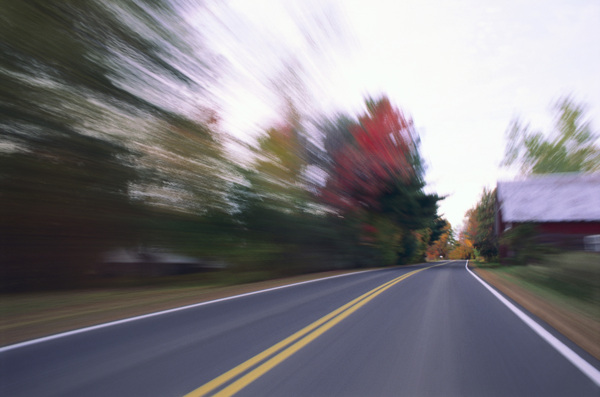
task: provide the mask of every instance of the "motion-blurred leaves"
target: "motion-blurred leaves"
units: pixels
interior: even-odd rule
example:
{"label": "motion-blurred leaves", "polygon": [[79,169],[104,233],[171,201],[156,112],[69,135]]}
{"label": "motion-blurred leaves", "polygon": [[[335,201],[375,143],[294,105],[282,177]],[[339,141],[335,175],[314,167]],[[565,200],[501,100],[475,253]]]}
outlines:
{"label": "motion-blurred leaves", "polygon": [[555,120],[554,128],[549,135],[538,132],[532,132],[529,126],[523,124],[517,119],[513,120],[507,131],[508,142],[503,165],[508,166],[515,164],[519,166],[523,174],[542,174],[566,172],[592,172],[600,170],[600,148],[598,144],[599,134],[591,130],[590,121],[586,119],[585,106],[575,102],[571,97],[565,97],[557,101],[553,107]]}
{"label": "motion-blurred leaves", "polygon": [[[290,48],[276,63],[279,73],[271,89],[280,102],[279,120],[254,143],[241,144],[242,158],[234,158],[229,152],[232,138],[222,131],[217,74],[239,72],[239,68],[223,69],[214,48],[198,20],[220,13],[186,0],[24,1],[0,0],[0,83],[0,232],[1,290],[83,286],[90,275],[101,274],[102,258],[117,248],[139,249],[139,258],[148,250],[159,248],[211,261],[225,261],[233,271],[255,270],[276,274],[346,267],[393,264],[422,259],[427,245],[439,237],[441,228],[437,212],[438,195],[425,193],[418,138],[411,122],[386,98],[366,101],[367,112],[356,117],[321,115],[312,100],[321,76],[312,76],[312,55],[327,58],[326,45],[318,41],[328,24],[296,21],[309,46],[305,57],[296,57]],[[265,86],[265,70],[247,71]],[[238,48],[243,48],[247,38],[238,36]],[[241,56],[256,60],[246,49]],[[212,27],[224,21],[216,17]],[[253,27],[246,23],[242,32]]]}

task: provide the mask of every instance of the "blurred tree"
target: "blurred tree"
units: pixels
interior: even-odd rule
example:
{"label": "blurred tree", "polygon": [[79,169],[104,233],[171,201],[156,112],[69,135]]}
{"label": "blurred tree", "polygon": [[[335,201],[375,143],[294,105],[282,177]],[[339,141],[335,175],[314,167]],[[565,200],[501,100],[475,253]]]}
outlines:
{"label": "blurred tree", "polygon": [[447,220],[438,216],[435,219],[431,220],[428,228],[431,232],[428,242],[430,244],[438,240],[444,232],[446,226]]}
{"label": "blurred tree", "polygon": [[[281,83],[276,87],[285,106],[282,126],[270,129],[258,143],[257,162],[249,169],[237,169],[226,159],[216,112],[207,94],[215,79],[214,55],[205,47],[202,35],[188,25],[190,12],[199,12],[189,1],[75,1],[17,2],[1,0],[0,80],[0,200],[3,288],[72,286],[79,278],[95,269],[93,265],[109,248],[143,243],[178,248],[195,254],[237,252],[240,262],[264,263],[281,268],[284,262],[297,269],[391,263],[399,255],[407,259],[419,250],[415,230],[432,230],[421,235],[433,239],[437,196],[424,194],[418,143],[411,123],[385,99],[367,102],[368,112],[325,140],[325,151],[307,131],[303,119],[312,107],[309,103],[310,90],[304,90],[309,62],[292,57],[283,67]],[[325,211],[321,193],[329,189],[330,212]],[[318,36],[305,37],[319,49]],[[310,173],[320,167],[321,175]],[[365,239],[372,231],[374,240]]]}
{"label": "blurred tree", "polygon": [[496,207],[496,190],[491,190],[484,188],[479,200],[475,207],[468,210],[466,214],[466,223],[464,233],[465,237],[472,242],[477,254],[489,261],[494,259],[498,254],[498,242],[494,230]]}
{"label": "blurred tree", "polygon": [[[83,276],[93,269],[88,266],[97,260],[100,253],[117,244],[135,243],[139,211],[128,201],[128,182],[135,177],[135,170],[118,157],[130,155],[125,149],[106,141],[78,134],[71,134],[65,129],[62,138],[48,139],[44,148],[0,155],[0,236],[0,253],[2,288],[10,289],[48,287],[57,288],[75,284]],[[41,142],[48,137],[39,137]]]}
{"label": "blurred tree", "polygon": [[348,114],[339,113],[329,117],[322,117],[321,119],[314,121],[314,125],[317,132],[319,134],[318,138],[322,143],[322,150],[317,149],[317,153],[311,158],[312,162],[328,174],[332,172],[335,165],[334,155],[340,152],[348,144],[354,141],[350,131],[355,122]]}
{"label": "blurred tree", "polygon": [[523,126],[519,120],[513,120],[507,132],[508,142],[503,162],[504,166],[518,165],[523,175],[568,172],[592,172],[600,170],[600,148],[598,144],[599,135],[591,130],[591,124],[585,119],[585,106],[575,103],[569,96],[561,99],[554,105],[555,117],[554,130],[547,136],[539,132],[532,132],[527,125]]}
{"label": "blurred tree", "polygon": [[418,138],[410,121],[384,97],[379,100],[366,100],[367,112],[354,122],[348,117],[341,116],[334,122],[320,123],[325,127],[323,141],[325,153],[317,157],[319,166],[327,173],[327,179],[320,192],[321,199],[337,213],[346,217],[358,217],[366,225],[374,229],[372,246],[377,247],[386,264],[390,264],[391,257],[402,263],[414,258],[419,249],[419,241],[414,232],[430,227],[428,238],[439,236],[438,227],[435,223],[437,216],[437,203],[441,197],[424,193],[423,169],[418,148]]}
{"label": "blurred tree", "polygon": [[427,258],[427,249],[433,244],[444,234],[446,226],[446,220],[440,217],[430,220],[430,221],[427,227],[418,230],[412,231],[412,241],[414,245],[414,249],[411,257],[408,261],[413,263],[422,261]]}
{"label": "blurred tree", "polygon": [[479,227],[479,223],[477,217],[476,207],[468,209],[464,218],[465,224],[463,227],[463,232],[464,236],[472,242],[476,239]]}
{"label": "blurred tree", "polygon": [[145,138],[133,144],[139,154],[136,164],[142,176],[131,187],[132,195],[142,202],[162,211],[197,216],[213,211],[226,213],[232,209],[227,197],[228,181],[233,172],[233,167],[224,154],[223,144],[215,132],[217,126],[216,116],[209,110],[203,110],[195,119],[175,114],[165,115],[148,128]]}
{"label": "blurred tree", "polygon": [[235,217],[243,224],[244,233],[242,238],[247,247],[260,247],[260,252],[241,258],[241,262],[253,262],[257,265],[272,272],[282,272],[305,271],[310,268],[317,270],[331,268],[326,264],[340,254],[336,248],[340,243],[337,239],[339,231],[336,225],[327,225],[327,220],[321,216],[310,193],[306,177],[308,145],[301,123],[300,116],[290,99],[285,107],[284,120],[279,126],[270,128],[258,140],[258,146],[251,148],[255,155],[255,161],[249,169],[241,169],[240,173],[245,181],[236,185],[232,197],[238,212]]}
{"label": "blurred tree", "polygon": [[454,238],[452,227],[448,221],[444,220],[445,222],[442,233],[438,239],[430,245],[426,252],[427,258],[429,260],[438,260],[447,258],[455,243]]}
{"label": "blurred tree", "polygon": [[449,254],[449,259],[470,259],[474,258],[475,252],[473,242],[470,237],[467,231],[468,229],[468,225],[465,225],[459,233],[458,239],[455,244],[453,248]]}
{"label": "blurred tree", "polygon": [[274,209],[294,212],[306,208],[308,194],[304,180],[304,174],[307,164],[304,154],[305,148],[301,134],[295,126],[287,123],[277,128],[270,128],[263,137],[259,139],[258,158],[254,168],[256,172],[251,181],[261,196],[264,204]]}
{"label": "blurred tree", "polygon": [[[223,171],[219,143],[207,121],[193,115],[201,104],[199,99],[214,78],[205,49],[190,44],[200,42],[183,22],[184,4],[176,2],[63,1],[21,2],[1,0],[0,49],[3,55],[0,61],[0,200],[1,256],[4,288],[70,285],[80,276],[93,270],[92,264],[111,246],[137,243],[142,219],[148,212],[131,201],[131,193],[143,202],[182,202],[181,196],[195,202],[194,210],[226,206],[223,189],[217,182]],[[151,185],[168,186],[172,190],[148,194]]]}
{"label": "blurred tree", "polygon": [[387,97],[377,101],[367,100],[367,113],[359,118],[357,123],[350,125],[349,134],[339,134],[335,139],[346,138],[344,145],[338,145],[338,150],[331,154],[334,164],[322,194],[325,201],[342,213],[361,209],[381,211],[381,199],[390,186],[403,184],[420,177],[417,143],[411,120],[407,120],[398,110],[393,108]]}

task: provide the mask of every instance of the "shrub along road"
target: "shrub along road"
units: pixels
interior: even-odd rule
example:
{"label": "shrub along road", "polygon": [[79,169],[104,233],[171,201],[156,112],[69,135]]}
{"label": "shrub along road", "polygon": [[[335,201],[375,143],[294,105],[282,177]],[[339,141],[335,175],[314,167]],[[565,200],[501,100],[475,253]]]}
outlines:
{"label": "shrub along road", "polygon": [[[212,393],[248,395],[542,395],[596,395],[600,393],[597,361],[592,361],[585,373],[530,328],[466,270],[464,260],[434,265],[430,264],[360,273],[302,284],[119,323],[45,341],[0,350],[0,395],[26,395],[130,395],[159,396]],[[565,341],[577,355],[578,349]],[[558,339],[563,337],[550,330]]]}

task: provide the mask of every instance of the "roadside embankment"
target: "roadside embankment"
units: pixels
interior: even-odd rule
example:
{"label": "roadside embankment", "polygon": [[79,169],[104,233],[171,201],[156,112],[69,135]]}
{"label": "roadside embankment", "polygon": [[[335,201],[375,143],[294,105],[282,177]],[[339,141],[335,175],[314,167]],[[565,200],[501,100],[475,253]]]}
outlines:
{"label": "roadside embankment", "polygon": [[573,342],[596,358],[600,360],[600,307],[594,304],[595,300],[583,299],[577,296],[568,297],[556,292],[556,289],[550,288],[542,283],[536,282],[529,278],[521,276],[528,270],[507,271],[501,267],[488,266],[486,267],[474,265],[477,274],[490,284],[527,310],[553,327]]}

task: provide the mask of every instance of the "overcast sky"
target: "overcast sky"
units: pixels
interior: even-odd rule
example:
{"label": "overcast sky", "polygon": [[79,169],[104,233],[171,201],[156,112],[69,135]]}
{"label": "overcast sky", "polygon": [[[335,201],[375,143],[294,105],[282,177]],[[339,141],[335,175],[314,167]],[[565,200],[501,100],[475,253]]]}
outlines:
{"label": "overcast sky", "polygon": [[[483,187],[494,187],[498,179],[510,179],[515,172],[499,169],[505,146],[505,131],[512,118],[518,116],[538,129],[549,131],[552,122],[550,105],[562,96],[569,95],[588,105],[588,114],[596,131],[600,125],[600,0],[535,1],[503,0],[425,1],[421,0],[281,1],[232,1],[226,17],[234,35],[238,35],[235,46],[229,38],[216,46],[238,73],[235,89],[222,94],[229,107],[223,110],[230,116],[223,126],[235,135],[249,135],[269,123],[269,94],[273,87],[265,86],[264,79],[277,64],[277,57],[287,53],[300,57],[309,76],[313,74],[320,110],[359,110],[365,96],[388,95],[392,102],[413,118],[422,139],[421,151],[428,165],[428,190],[449,196],[441,203],[441,212],[455,228],[462,222],[465,211],[474,206]],[[306,21],[307,32],[297,28],[298,21]]]}

